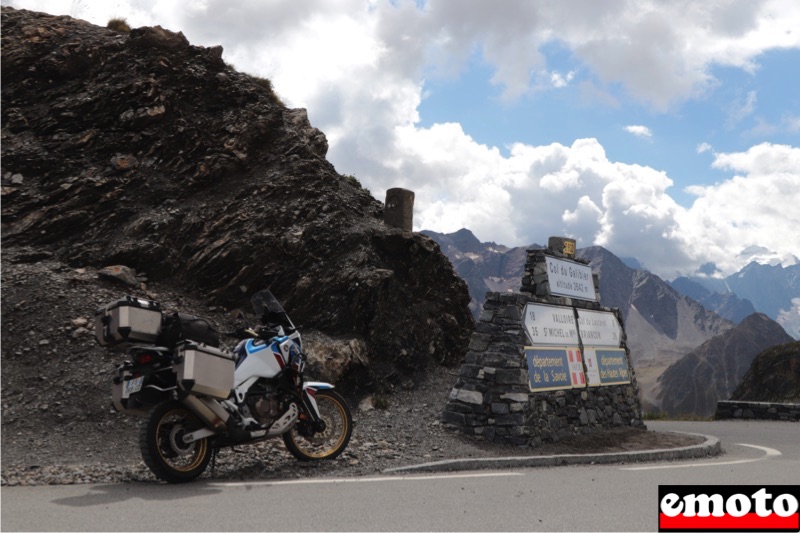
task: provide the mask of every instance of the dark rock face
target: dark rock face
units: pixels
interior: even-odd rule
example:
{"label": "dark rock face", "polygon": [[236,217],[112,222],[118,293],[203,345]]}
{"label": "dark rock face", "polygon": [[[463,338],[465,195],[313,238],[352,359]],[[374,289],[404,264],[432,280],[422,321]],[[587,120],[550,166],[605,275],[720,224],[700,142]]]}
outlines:
{"label": "dark rock face", "polygon": [[800,403],[800,341],[770,348],[758,354],[739,385],[730,397],[733,401],[788,403]]}
{"label": "dark rock face", "polygon": [[221,60],[221,48],[192,47],[184,37],[157,27],[134,29],[127,35],[72,19],[2,7],[2,204],[3,246],[43,250],[70,267],[124,265],[147,273],[151,280],[170,283],[211,303],[229,308],[245,305],[251,293],[270,287],[299,325],[335,337],[367,343],[368,368],[350,368],[352,386],[383,386],[389,378],[406,375],[433,362],[456,363],[465,351],[473,325],[467,290],[435,242],[422,235],[391,228],[382,223],[383,206],[354,180],[341,177],[325,159],[327,144],[324,134],[309,124],[304,110],[288,110],[275,96],[268,81],[236,72]]}
{"label": "dark rock face", "polygon": [[694,414],[708,417],[714,413],[717,401],[728,399],[739,384],[758,353],[772,346],[789,343],[794,340],[779,325],[764,314],[756,313],[747,318],[737,326],[723,334],[713,338],[669,367],[658,380],[661,385],[661,406],[663,411],[670,414]]}
{"label": "dark rock face", "polygon": [[469,229],[462,229],[452,234],[445,234],[428,231],[421,232],[436,241],[450,260],[459,276],[467,283],[471,297],[470,308],[474,318],[478,318],[488,292],[518,292],[527,259],[527,248],[542,248],[535,244],[529,247],[519,247],[511,248],[491,242],[482,244]]}

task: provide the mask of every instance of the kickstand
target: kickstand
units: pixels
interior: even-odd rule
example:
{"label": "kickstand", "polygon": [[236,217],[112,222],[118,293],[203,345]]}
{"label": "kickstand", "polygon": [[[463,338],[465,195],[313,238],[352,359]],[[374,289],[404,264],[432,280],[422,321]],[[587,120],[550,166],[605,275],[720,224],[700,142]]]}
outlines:
{"label": "kickstand", "polygon": [[217,454],[219,450],[218,448],[213,448],[212,450],[211,463],[211,477],[214,477],[216,460]]}

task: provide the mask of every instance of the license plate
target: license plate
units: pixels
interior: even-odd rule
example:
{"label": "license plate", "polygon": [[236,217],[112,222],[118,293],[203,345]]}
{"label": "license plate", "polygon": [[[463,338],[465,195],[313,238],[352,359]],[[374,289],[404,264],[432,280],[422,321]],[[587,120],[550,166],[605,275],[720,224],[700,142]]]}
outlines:
{"label": "license plate", "polygon": [[127,399],[130,395],[140,391],[142,387],[144,376],[142,376],[137,378],[130,380],[124,382],[123,387],[123,391],[122,397]]}

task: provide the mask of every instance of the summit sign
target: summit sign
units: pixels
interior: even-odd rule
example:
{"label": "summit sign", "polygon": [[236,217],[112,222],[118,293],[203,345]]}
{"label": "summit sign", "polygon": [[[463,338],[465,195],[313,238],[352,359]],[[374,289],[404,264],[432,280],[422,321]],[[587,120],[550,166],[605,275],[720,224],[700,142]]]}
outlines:
{"label": "summit sign", "polygon": [[574,261],[565,260],[547,256],[546,260],[548,281],[551,294],[591,301],[597,301],[591,267]]}

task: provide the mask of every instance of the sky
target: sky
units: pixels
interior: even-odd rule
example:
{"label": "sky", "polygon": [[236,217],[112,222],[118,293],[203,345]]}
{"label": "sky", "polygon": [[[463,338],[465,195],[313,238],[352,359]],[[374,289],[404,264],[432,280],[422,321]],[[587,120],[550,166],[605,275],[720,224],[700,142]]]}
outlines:
{"label": "sky", "polygon": [[575,237],[579,246],[602,245],[618,256],[636,258],[645,268],[670,281],[680,275],[726,276],[752,261],[793,264],[800,252],[800,3],[795,0],[614,1],[578,0],[392,0],[136,0],[118,1],[2,0],[3,5],[72,16],[103,26],[113,17],[125,18],[131,27],[157,25],[184,34],[194,46],[224,46],[223,59],[240,71],[271,79],[275,90],[288,106],[306,108],[312,125],[325,132],[329,143],[328,159],[340,174],[353,175],[382,202],[388,188],[403,187],[415,191],[414,229],[449,233],[467,227],[482,241],[512,246],[546,244],[549,236]]}

